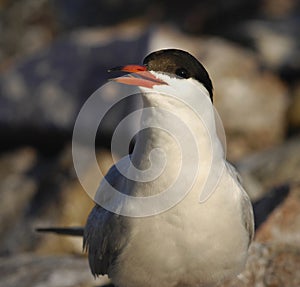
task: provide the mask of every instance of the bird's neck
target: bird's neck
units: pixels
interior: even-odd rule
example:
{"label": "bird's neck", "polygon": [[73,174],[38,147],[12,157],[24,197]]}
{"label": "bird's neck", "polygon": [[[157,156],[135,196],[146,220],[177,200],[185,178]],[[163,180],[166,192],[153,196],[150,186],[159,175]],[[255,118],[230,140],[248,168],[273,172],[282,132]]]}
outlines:
{"label": "bird's neck", "polygon": [[[209,165],[211,160],[213,145],[218,145],[215,147],[214,156],[223,157],[223,149],[217,135],[213,107],[202,119],[181,103],[174,103],[173,99],[162,103],[152,99],[152,101],[144,100],[144,107],[141,119],[141,130],[144,130],[138,134],[136,144],[131,159],[134,165],[137,169],[144,170],[154,167],[158,164],[158,169],[164,167],[163,172],[160,174],[161,186],[167,185],[167,181],[172,181],[178,174],[183,165],[185,169],[195,168],[195,163],[199,163],[203,166]],[[162,167],[161,162],[165,163]]]}

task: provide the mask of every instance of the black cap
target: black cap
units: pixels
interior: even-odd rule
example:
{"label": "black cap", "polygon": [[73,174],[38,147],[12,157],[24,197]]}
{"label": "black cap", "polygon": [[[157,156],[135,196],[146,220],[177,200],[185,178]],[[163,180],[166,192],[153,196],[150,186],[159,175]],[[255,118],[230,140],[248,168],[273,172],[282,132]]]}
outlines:
{"label": "black cap", "polygon": [[174,49],[166,49],[154,52],[145,57],[143,64],[151,71],[164,72],[179,77],[187,79],[188,78],[192,78],[197,80],[202,83],[209,93],[211,100],[213,100],[213,86],[207,71],[201,63],[197,59],[187,52],[182,50]]}

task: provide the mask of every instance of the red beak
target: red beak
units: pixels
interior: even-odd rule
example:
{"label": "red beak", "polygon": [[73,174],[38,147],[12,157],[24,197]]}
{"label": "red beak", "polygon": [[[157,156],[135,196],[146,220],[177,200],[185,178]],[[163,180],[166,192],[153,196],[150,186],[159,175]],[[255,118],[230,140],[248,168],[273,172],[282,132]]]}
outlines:
{"label": "red beak", "polygon": [[147,70],[146,66],[138,65],[124,65],[126,66],[122,66],[110,69],[109,72],[114,71],[122,71],[131,73],[132,74],[112,79],[114,81],[125,84],[139,86],[149,88],[153,88],[154,85],[167,85],[167,83],[157,78]]}

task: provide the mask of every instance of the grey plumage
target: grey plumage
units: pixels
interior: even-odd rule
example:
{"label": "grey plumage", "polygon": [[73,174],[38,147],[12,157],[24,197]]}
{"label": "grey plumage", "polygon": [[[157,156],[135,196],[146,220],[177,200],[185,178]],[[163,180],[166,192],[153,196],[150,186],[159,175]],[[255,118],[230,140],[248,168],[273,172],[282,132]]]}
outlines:
{"label": "grey plumage", "polygon": [[116,259],[120,253],[126,241],[125,233],[125,226],[121,223],[122,218],[119,216],[108,211],[97,205],[96,205],[91,212],[88,218],[84,233],[83,245],[88,254],[89,263],[93,276],[100,275],[109,274],[114,265]]}
{"label": "grey plumage", "polygon": [[232,177],[236,179],[236,182],[240,185],[241,193],[241,202],[242,216],[242,220],[247,231],[249,235],[249,246],[252,241],[254,237],[255,231],[255,227],[253,217],[254,219],[253,209],[252,204],[248,195],[244,189],[242,183],[242,179],[240,175],[237,171],[235,167],[228,162],[226,162],[226,166]]}
{"label": "grey plumage", "polygon": [[[114,263],[126,243],[128,235],[127,229],[125,225],[125,218],[109,211],[96,204],[88,217],[83,236],[83,249],[88,252],[89,263],[91,271],[94,276],[109,274],[114,265]],[[110,184],[116,188],[120,186],[124,178],[114,164],[110,169],[105,177]],[[102,180],[102,186],[105,184]]]}

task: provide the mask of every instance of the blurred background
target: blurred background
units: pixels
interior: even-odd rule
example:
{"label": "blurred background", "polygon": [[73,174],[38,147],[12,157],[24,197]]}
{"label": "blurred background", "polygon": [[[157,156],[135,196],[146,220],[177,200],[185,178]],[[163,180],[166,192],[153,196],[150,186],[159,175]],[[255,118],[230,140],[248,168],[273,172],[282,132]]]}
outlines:
{"label": "blurred background", "polygon": [[[46,226],[80,226],[84,224],[93,202],[79,184],[73,166],[71,150],[72,133],[77,114],[86,99],[112,76],[106,69],[125,64],[140,63],[149,52],[169,47],[187,50],[201,61],[208,70],[214,85],[214,103],[223,121],[226,132],[228,159],[238,167],[250,196],[262,216],[268,208],[262,204],[261,198],[269,198],[270,206],[278,206],[258,228],[246,270],[240,277],[219,286],[300,286],[300,111],[300,3],[296,0],[230,0],[226,1],[208,0],[165,1],[127,0],[0,0],[0,256],[0,286],[101,286],[109,281],[103,277],[95,281],[90,274],[85,256],[82,252],[81,239],[36,233],[34,228]],[[103,124],[103,134],[97,138],[97,157],[103,172],[111,166],[110,141],[114,126],[137,104],[133,101],[120,103]],[[91,182],[100,180],[87,168],[86,176]],[[102,101],[110,101],[106,96]]]}

